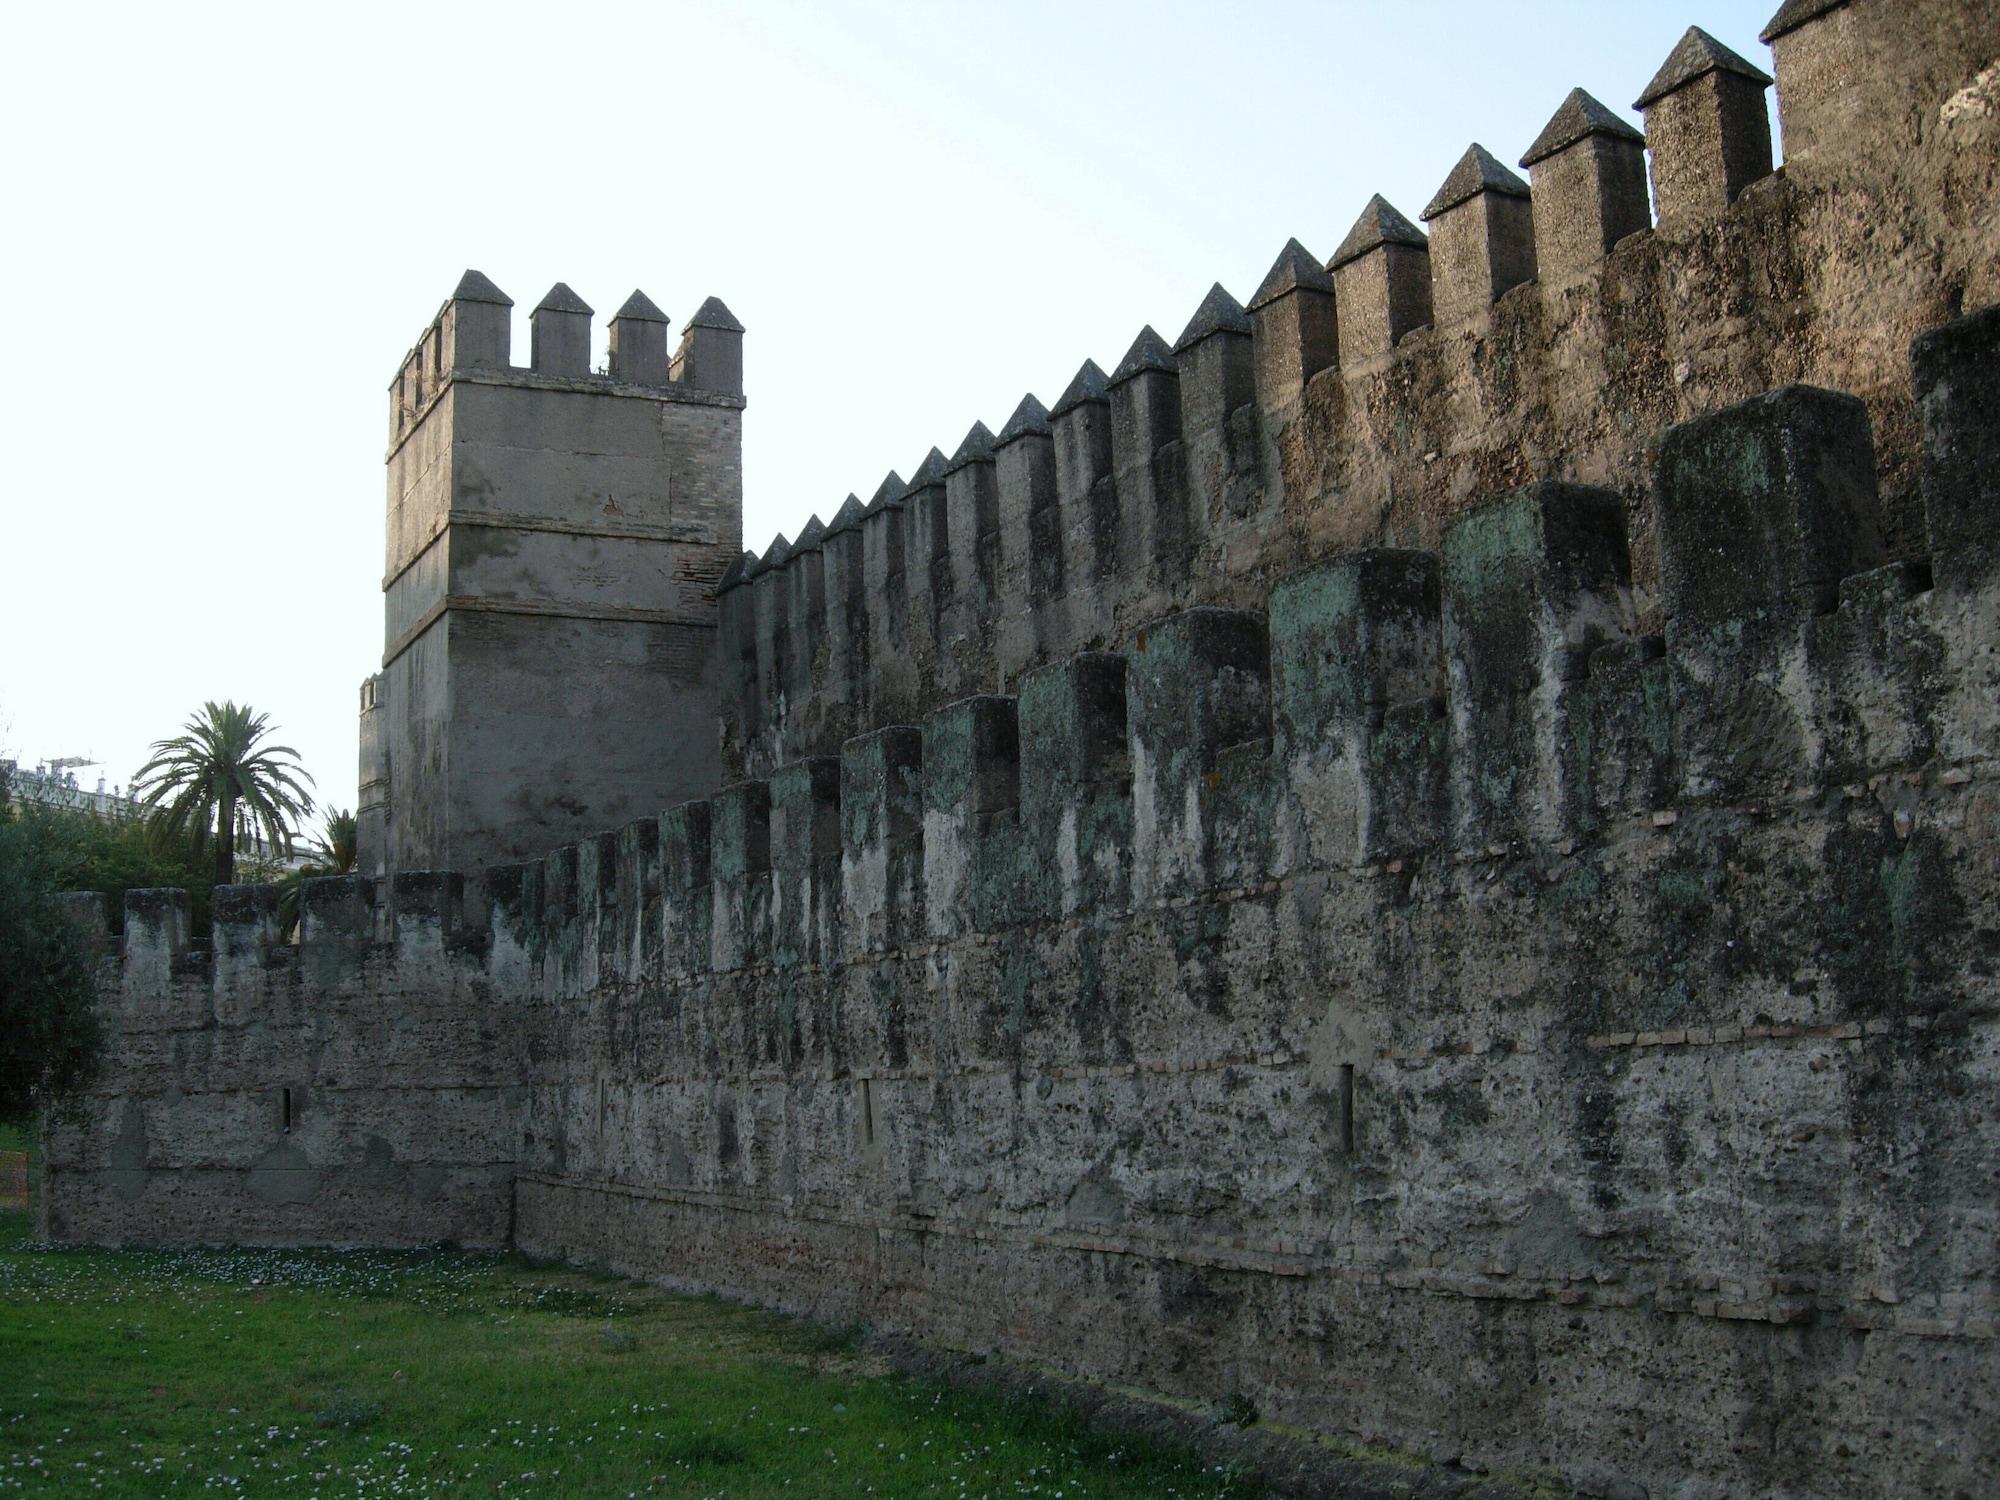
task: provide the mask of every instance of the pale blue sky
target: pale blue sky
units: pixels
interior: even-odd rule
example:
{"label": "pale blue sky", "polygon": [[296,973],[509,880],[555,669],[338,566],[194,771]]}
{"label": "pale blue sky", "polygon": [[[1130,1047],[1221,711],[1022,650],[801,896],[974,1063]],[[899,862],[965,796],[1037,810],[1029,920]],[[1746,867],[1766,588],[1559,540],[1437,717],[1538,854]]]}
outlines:
{"label": "pale blue sky", "polygon": [[27,7],[11,18],[0,116],[10,147],[10,356],[0,380],[11,457],[0,545],[0,755],[97,755],[118,783],[206,697],[248,699],[280,722],[333,804],[354,804],[356,686],[379,659],[385,389],[405,349],[466,265],[481,268],[517,300],[516,358],[526,360],[525,312],[560,278],[605,315],[639,285],[679,324],[706,295],[720,295],[747,325],[746,532],[756,548],[941,445],[948,453],[976,418],[997,428],[1027,389],[1052,401],[1086,355],[1109,367],[1146,321],[1172,339],[1214,279],[1246,299],[1289,235],[1326,257],[1376,190],[1414,217],[1471,140],[1514,162],[1572,85],[1624,109],[1690,23],[1770,68],[1756,34],[1779,0],[1573,3],[896,5],[758,4]]}

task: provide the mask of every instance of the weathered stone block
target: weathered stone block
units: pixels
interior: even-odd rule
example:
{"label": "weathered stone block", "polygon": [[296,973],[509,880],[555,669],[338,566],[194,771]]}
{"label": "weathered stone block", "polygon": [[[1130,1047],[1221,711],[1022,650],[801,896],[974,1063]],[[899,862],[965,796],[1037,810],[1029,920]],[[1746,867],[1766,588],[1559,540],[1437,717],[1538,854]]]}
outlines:
{"label": "weathered stone block", "polygon": [[260,960],[264,950],[278,938],[279,890],[277,886],[264,884],[214,886],[210,898],[213,945],[219,959],[239,961]]}
{"label": "weathered stone block", "polygon": [[1834,606],[1840,579],[1882,561],[1872,444],[1866,408],[1852,397],[1795,385],[1670,430],[1663,443],[1654,500],[1667,649],[1674,675],[1678,755],[1690,794],[1776,790],[1813,781],[1821,774],[1810,676],[1803,670],[1806,621]]}
{"label": "weathered stone block", "polygon": [[1922,486],[1932,568],[1939,586],[1964,593],[1991,585],[2000,570],[2000,306],[1958,320],[1919,336],[1912,348],[1916,393],[1923,419]]}
{"label": "weathered stone block", "polygon": [[405,957],[434,961],[442,956],[446,945],[462,924],[463,880],[457,873],[437,871],[398,871],[392,878],[390,890],[392,930],[400,961]]}
{"label": "weathered stone block", "polygon": [[1272,589],[1269,606],[1275,762],[1284,774],[1279,868],[1373,862],[1420,847],[1436,837],[1442,761],[1404,743],[1395,757],[1379,758],[1373,750],[1388,710],[1443,703],[1438,558],[1428,553],[1371,548],[1288,578]]}
{"label": "weathered stone block", "polygon": [[[337,947],[369,944],[376,940],[376,883],[362,876],[342,876],[307,880],[301,887],[301,946],[308,949],[322,945]],[[128,938],[131,905],[128,898]]]}
{"label": "weathered stone block", "polygon": [[812,757],[778,769],[770,780],[770,853],[772,872],[772,946],[774,959],[782,966],[825,962],[835,954],[834,927],[839,915],[840,815],[840,763],[835,757]]}
{"label": "weathered stone block", "polygon": [[979,876],[990,829],[1003,818],[1011,825],[1020,800],[1020,746],[1015,698],[982,695],[958,702],[928,717],[923,727],[923,818],[924,910],[931,935],[949,936],[984,925],[977,921],[983,902]]}
{"label": "weathered stone block", "polygon": [[1607,642],[1588,654],[1586,672],[1571,719],[1573,764],[1588,771],[1588,808],[1598,822],[1637,816],[1668,807],[1680,788],[1675,758],[1671,677],[1661,636],[1642,636]]}
{"label": "weathered stone block", "polygon": [[662,891],[662,947],[669,973],[705,972],[711,962],[713,938],[713,891],[711,845],[711,803],[703,801],[683,804],[659,813],[659,841]]}
{"label": "weathered stone block", "polygon": [[711,880],[713,888],[712,931],[713,962],[716,970],[728,970],[771,957],[771,789],[768,781],[753,781],[722,789],[711,800]]}
{"label": "weathered stone block", "polygon": [[1263,618],[1246,612],[1198,608],[1139,632],[1128,660],[1128,711],[1133,772],[1135,896],[1157,898],[1200,887],[1207,877],[1219,806],[1219,779],[1210,776],[1221,750],[1244,743],[1269,742],[1269,649]]}
{"label": "weathered stone block", "polygon": [[1589,770],[1579,754],[1588,742],[1577,734],[1575,690],[1592,650],[1631,633],[1633,620],[1623,502],[1614,492],[1545,482],[1460,517],[1445,534],[1442,574],[1442,615],[1450,720],[1450,779],[1454,838],[1465,848],[1559,840],[1585,830],[1591,824]]}
{"label": "weathered stone block", "polygon": [[1850,395],[1793,385],[1670,430],[1663,442],[1655,497],[1660,544],[1661,591],[1667,620],[1684,630],[1708,629],[1781,611],[1810,612],[1829,600],[1840,579],[1882,562],[1873,448],[1866,407]]}
{"label": "weathered stone block", "polygon": [[912,726],[893,726],[849,741],[842,747],[840,795],[842,839],[842,947],[854,956],[898,947],[923,933],[922,877],[923,869],[922,733]]}

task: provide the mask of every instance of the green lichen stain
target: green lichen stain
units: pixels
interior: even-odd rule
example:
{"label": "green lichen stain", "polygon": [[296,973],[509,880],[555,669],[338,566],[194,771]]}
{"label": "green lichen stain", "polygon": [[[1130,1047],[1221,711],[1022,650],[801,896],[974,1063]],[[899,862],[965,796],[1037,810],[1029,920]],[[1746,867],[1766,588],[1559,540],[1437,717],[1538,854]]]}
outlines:
{"label": "green lichen stain", "polygon": [[937,811],[952,812],[966,806],[972,794],[976,775],[975,756],[976,729],[972,704],[956,704],[931,716],[924,726],[924,773],[926,806]]}
{"label": "green lichen stain", "polygon": [[1365,698],[1357,671],[1359,645],[1357,624],[1360,605],[1358,575],[1352,565],[1334,564],[1285,580],[1272,590],[1269,600],[1275,718],[1281,751],[1318,749],[1328,728]]}
{"label": "green lichen stain", "polygon": [[1037,968],[1031,952],[1023,944],[1009,943],[1003,957],[998,989],[1001,1003],[1001,1030],[1007,1049],[1018,1066],[1030,1018],[1030,996]]}
{"label": "green lichen stain", "polygon": [[869,980],[870,999],[880,1020],[884,1064],[893,1068],[906,1068],[910,1064],[904,1013],[904,996],[893,965],[877,964],[871,970]]}
{"label": "green lichen stain", "polygon": [[1883,858],[1881,872],[1891,932],[1889,959],[1910,1003],[1921,1006],[1927,989],[1953,968],[1949,957],[1954,939],[1967,932],[1969,924],[1965,904],[1949,874],[1946,860],[1930,833],[1920,830],[1897,855]]}
{"label": "green lichen stain", "polygon": [[1130,1052],[1117,1035],[1116,1020],[1104,992],[1103,939],[1098,931],[1086,928],[1079,931],[1075,949],[1076,983],[1071,1002],[1072,1020],[1084,1056],[1099,1061],[1124,1060]]}
{"label": "green lichen stain", "polygon": [[788,1058],[796,1056],[799,1052],[797,1031],[798,1011],[798,998],[796,985],[788,983],[782,987],[779,997],[776,1016],[781,1055]]}
{"label": "green lichen stain", "polygon": [[1558,910],[1576,907],[1595,901],[1603,891],[1603,881],[1596,867],[1585,864],[1577,864],[1549,891],[1549,901]]}

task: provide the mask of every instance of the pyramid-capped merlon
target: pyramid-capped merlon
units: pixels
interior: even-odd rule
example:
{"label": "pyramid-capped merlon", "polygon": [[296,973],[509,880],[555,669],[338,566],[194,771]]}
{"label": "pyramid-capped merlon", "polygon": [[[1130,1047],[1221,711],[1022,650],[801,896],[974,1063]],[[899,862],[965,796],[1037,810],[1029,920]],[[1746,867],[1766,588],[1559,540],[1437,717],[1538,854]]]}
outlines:
{"label": "pyramid-capped merlon", "polygon": [[1142,330],[1109,378],[1108,386],[1114,387],[1147,372],[1162,372],[1178,376],[1178,370],[1172,350],[1149,323]]}
{"label": "pyramid-capped merlon", "polygon": [[449,300],[456,301],[482,302],[511,307],[514,301],[498,288],[491,280],[478,270],[468,268],[463,274]]}
{"label": "pyramid-capped merlon", "polygon": [[537,305],[534,312],[555,312],[590,316],[594,310],[586,303],[565,283],[558,281]]}
{"label": "pyramid-capped merlon", "polygon": [[749,570],[757,561],[756,553],[745,549],[725,571],[718,584],[718,592],[724,591],[745,580]]}
{"label": "pyramid-capped merlon", "polygon": [[1531,194],[1528,184],[1478,143],[1473,143],[1459,160],[1420,217],[1427,222],[1481,193],[1490,192],[1526,199]]}
{"label": "pyramid-capped merlon", "polygon": [[1296,290],[1331,294],[1335,288],[1332,279],[1323,266],[1296,238],[1290,238],[1248,304],[1252,312]]}
{"label": "pyramid-capped merlon", "polygon": [[1329,270],[1337,269],[1385,245],[1397,244],[1426,249],[1429,241],[1420,229],[1378,193],[1373,195],[1329,263]]}
{"label": "pyramid-capped merlon", "polygon": [[908,494],[908,487],[894,469],[888,472],[871,497],[866,509],[872,514],[884,508],[901,505]]}
{"label": "pyramid-capped merlon", "polygon": [[1602,134],[1643,144],[1646,137],[1641,132],[1583,89],[1575,88],[1567,96],[1520,161],[1522,168],[1528,168],[1592,134]]}
{"label": "pyramid-capped merlon", "polygon": [[614,315],[614,321],[636,321],[666,323],[670,320],[641,290],[635,289]]}
{"label": "pyramid-capped merlon", "polygon": [[1689,27],[1633,107],[1641,110],[1710,72],[1719,71],[1736,74],[1766,87],[1772,83],[1772,78],[1699,27]]}
{"label": "pyramid-capped merlon", "polygon": [[784,566],[792,555],[792,545],[781,531],[776,536],[759,561],[758,573],[763,574]]}
{"label": "pyramid-capped merlon", "polygon": [[1787,33],[1828,12],[1850,3],[1850,0],[1787,0],[1759,35],[1759,40],[1768,45]]}
{"label": "pyramid-capped merlon", "polygon": [[945,457],[937,447],[933,446],[919,465],[909,482],[909,491],[914,492],[942,484],[946,466]]}
{"label": "pyramid-capped merlon", "polygon": [[1242,305],[1217,281],[1205,296],[1173,347],[1176,353],[1184,351],[1212,336],[1221,333],[1247,335],[1251,334],[1251,323]]}
{"label": "pyramid-capped merlon", "polygon": [[1020,438],[1031,436],[1047,436],[1051,431],[1048,412],[1033,394],[1029,393],[1023,397],[995,440],[996,448],[1003,447]]}
{"label": "pyramid-capped merlon", "polygon": [[689,328],[701,327],[736,333],[745,332],[744,327],[719,298],[711,296],[703,301],[685,326]]}
{"label": "pyramid-capped merlon", "polygon": [[945,467],[944,472],[948,474],[974,463],[991,462],[994,456],[995,441],[993,435],[983,422],[976,420]]}
{"label": "pyramid-capped merlon", "polygon": [[1086,359],[1051,411],[1051,419],[1058,419],[1080,406],[1093,403],[1102,404],[1107,401],[1107,377],[1094,360]]}
{"label": "pyramid-capped merlon", "polygon": [[827,529],[815,512],[809,519],[792,548],[794,555],[818,549],[823,541]]}
{"label": "pyramid-capped merlon", "polygon": [[826,536],[830,537],[858,529],[867,511],[857,496],[850,492],[826,530]]}

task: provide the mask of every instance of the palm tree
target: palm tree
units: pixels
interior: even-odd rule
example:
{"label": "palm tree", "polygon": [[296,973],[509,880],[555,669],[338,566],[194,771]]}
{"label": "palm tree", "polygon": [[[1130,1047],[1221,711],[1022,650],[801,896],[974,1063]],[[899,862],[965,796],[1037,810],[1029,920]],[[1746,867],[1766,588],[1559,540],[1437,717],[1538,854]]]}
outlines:
{"label": "palm tree", "polygon": [[358,862],[358,821],[355,812],[341,809],[330,809],[326,812],[323,832],[312,852],[313,863],[327,875],[343,875],[352,873]]}
{"label": "palm tree", "polygon": [[352,810],[330,809],[326,812],[323,832],[312,848],[309,862],[287,873],[280,882],[279,928],[285,938],[290,939],[298,928],[303,886],[306,880],[353,873],[358,863],[358,820]]}
{"label": "palm tree", "polygon": [[198,854],[213,836],[216,884],[233,881],[236,838],[260,831],[271,847],[289,854],[292,844],[290,822],[304,817],[314,805],[301,779],[312,780],[297,764],[297,752],[288,746],[262,744],[269,729],[267,716],[227,701],[205,703],[202,714],[187,722],[183,735],[152,744],[153,758],[134,776],[133,791],[146,808],[154,829],[163,836],[188,838]]}

